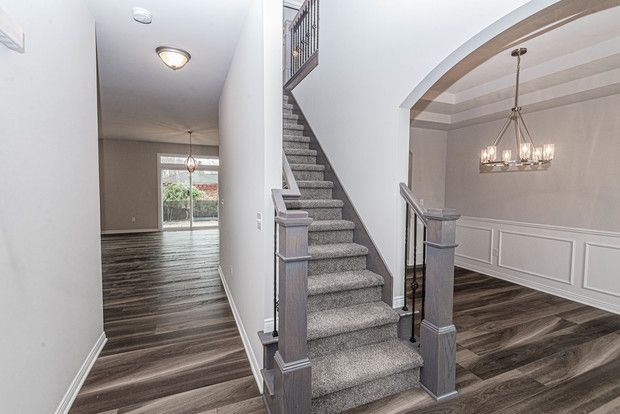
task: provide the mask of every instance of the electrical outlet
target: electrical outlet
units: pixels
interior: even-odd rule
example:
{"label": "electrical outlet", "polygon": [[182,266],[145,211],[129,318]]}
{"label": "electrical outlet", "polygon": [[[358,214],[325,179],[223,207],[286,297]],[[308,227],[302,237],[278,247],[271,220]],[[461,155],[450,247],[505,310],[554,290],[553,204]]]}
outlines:
{"label": "electrical outlet", "polygon": [[262,213],[258,212],[257,211],[256,218],[257,229],[262,230]]}

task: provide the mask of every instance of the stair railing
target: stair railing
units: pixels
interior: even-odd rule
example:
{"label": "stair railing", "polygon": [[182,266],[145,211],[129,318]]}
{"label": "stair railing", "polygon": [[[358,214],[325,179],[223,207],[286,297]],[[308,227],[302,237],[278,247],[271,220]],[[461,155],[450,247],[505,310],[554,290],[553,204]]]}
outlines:
{"label": "stair railing", "polygon": [[298,84],[318,63],[319,41],[319,0],[305,0],[294,19],[289,23],[285,25],[285,88],[289,90]]}
{"label": "stair railing", "polygon": [[267,376],[273,379],[273,396],[269,403],[272,412],[283,413],[311,413],[311,367],[307,349],[307,295],[308,251],[308,227],[312,221],[307,212],[298,210],[287,210],[285,200],[299,198],[301,194],[287,159],[283,153],[283,189],[272,189],[272,196],[275,212],[274,255],[274,329],[272,336],[277,338],[277,350],[268,364],[274,371]]}
{"label": "stair railing", "polygon": [[421,321],[419,329],[420,352],[425,362],[420,374],[421,386],[436,399],[441,400],[456,396],[455,382],[456,364],[456,329],[452,322],[453,312],[454,266],[456,222],[460,216],[454,209],[426,209],[420,204],[406,184],[401,183],[399,187],[406,204],[405,265],[404,284],[405,290],[404,297],[405,305],[403,310],[407,310],[407,261],[409,250],[409,232],[410,212],[414,215],[413,259],[414,263],[412,286],[412,328],[411,341],[416,343],[415,332],[415,296],[418,288],[416,279],[417,227],[417,221],[420,220],[423,226],[422,301]]}

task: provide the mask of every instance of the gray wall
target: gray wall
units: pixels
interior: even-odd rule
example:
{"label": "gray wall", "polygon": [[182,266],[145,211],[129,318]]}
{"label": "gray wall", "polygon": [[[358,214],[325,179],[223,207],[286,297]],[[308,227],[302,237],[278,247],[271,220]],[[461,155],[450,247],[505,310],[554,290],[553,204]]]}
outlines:
{"label": "gray wall", "polygon": [[620,94],[582,102],[528,114],[524,116],[537,145],[548,142],[555,144],[555,159],[548,171],[497,173],[480,173],[478,167],[480,148],[486,145],[498,133],[503,121],[490,122],[454,130],[448,133],[446,176],[446,206],[457,209],[461,214],[469,216],[613,231],[620,231],[620,119],[617,112],[620,105]]}
{"label": "gray wall", "polygon": [[82,0],[3,0],[2,5],[24,29],[26,36],[26,52],[21,54],[0,46],[0,157],[2,164],[0,183],[0,300],[0,411],[4,413],[54,413],[83,366],[92,350],[96,352],[103,333],[97,151],[97,103],[95,37],[95,22]]}
{"label": "gray wall", "polygon": [[413,155],[411,177],[412,187],[415,195],[424,202],[424,206],[428,208],[444,208],[445,199],[446,162],[447,148],[447,139],[448,135],[446,131],[417,128],[411,128],[410,143],[410,150]]}
{"label": "gray wall", "polygon": [[[99,141],[100,177],[101,231],[125,230],[158,229],[159,196],[157,162],[157,154],[188,154],[188,145],[147,142],[141,141],[117,140],[104,139]],[[193,154],[198,155],[218,156],[218,147],[212,146],[193,146]],[[135,216],[135,222],[130,221]]]}

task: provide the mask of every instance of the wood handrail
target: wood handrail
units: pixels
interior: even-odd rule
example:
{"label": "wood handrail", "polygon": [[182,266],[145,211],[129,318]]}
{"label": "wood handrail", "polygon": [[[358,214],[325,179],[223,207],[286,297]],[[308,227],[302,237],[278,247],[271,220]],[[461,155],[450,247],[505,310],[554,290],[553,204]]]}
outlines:
{"label": "wood handrail", "polygon": [[420,203],[409,188],[405,183],[400,183],[399,188],[400,186],[400,193],[405,200],[408,205],[413,209],[415,213],[422,221],[426,226],[428,221],[426,217],[427,211]]}
{"label": "wood handrail", "polygon": [[283,151],[282,155],[283,159],[282,166],[283,178],[289,188],[283,189],[272,189],[272,197],[276,214],[276,216],[282,216],[286,215],[288,211],[286,207],[285,200],[290,199],[297,199],[302,196],[289,163],[286,156]]}

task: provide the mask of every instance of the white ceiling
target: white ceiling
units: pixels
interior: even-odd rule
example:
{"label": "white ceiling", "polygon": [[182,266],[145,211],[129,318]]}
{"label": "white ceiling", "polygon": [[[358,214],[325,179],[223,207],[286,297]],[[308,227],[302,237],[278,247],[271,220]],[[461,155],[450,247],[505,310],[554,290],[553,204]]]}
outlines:
{"label": "white ceiling", "polygon": [[[163,142],[187,142],[186,130],[193,129],[196,144],[218,145],[218,102],[223,85],[251,0],[142,0],[138,2],[125,0],[86,0],[96,20],[101,115],[101,137],[105,139],[124,139]],[[193,58],[182,70],[174,71],[165,66],[154,51],[157,46],[171,46],[187,50]],[[153,13],[153,23],[146,25],[134,22],[131,9],[136,6],[146,8]]]}
{"label": "white ceiling", "polygon": [[[620,6],[583,17],[519,44],[519,47],[528,47],[528,53],[522,57],[521,72],[520,104],[525,112],[544,109],[612,94],[620,93]],[[510,55],[510,51],[504,51],[469,72],[444,91],[434,91],[417,103],[412,110],[412,125],[422,127],[448,130],[505,117],[513,105],[516,59]]]}

